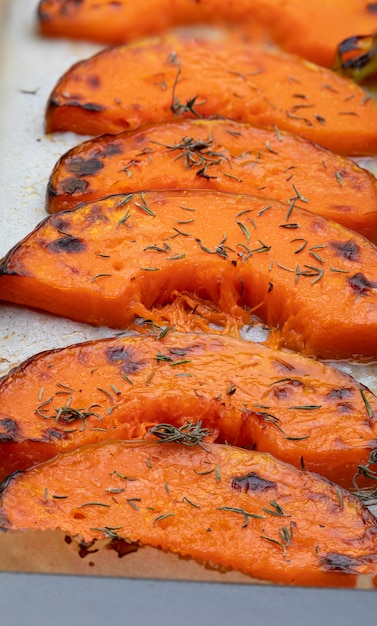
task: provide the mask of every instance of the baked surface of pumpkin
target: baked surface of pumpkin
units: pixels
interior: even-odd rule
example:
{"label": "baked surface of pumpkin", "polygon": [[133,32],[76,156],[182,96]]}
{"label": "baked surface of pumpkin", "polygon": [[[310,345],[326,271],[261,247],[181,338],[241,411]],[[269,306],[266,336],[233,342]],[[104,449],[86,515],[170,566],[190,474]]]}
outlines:
{"label": "baked surface of pumpkin", "polygon": [[52,172],[47,189],[46,207],[49,212],[72,209],[80,203],[96,200],[106,194],[135,192],[144,189],[211,189],[235,193],[260,194],[288,203],[295,186],[307,201],[301,205],[360,233],[373,241],[377,241],[377,181],[371,173],[357,166],[353,161],[320,148],[302,139],[286,133],[266,130],[228,120],[179,120],[147,125],[115,135],[105,135],[82,143],[61,157]]}
{"label": "baked surface of pumpkin", "polygon": [[0,501],[0,517],[2,530],[51,529],[59,528],[73,536],[79,535],[86,541],[108,537],[120,537],[194,558],[204,563],[237,569],[258,578],[274,582],[303,585],[354,587],[359,573],[369,576],[372,584],[377,585],[377,532],[374,517],[349,493],[315,474],[298,470],[267,455],[234,447],[205,443],[201,446],[186,448],[180,444],[164,443],[131,447],[125,441],[81,448],[9,479]]}
{"label": "baked surface of pumpkin", "polygon": [[[296,206],[287,207],[275,201],[207,191],[161,191],[112,197],[50,216],[4,258],[0,266],[0,287],[2,300],[38,308],[90,324],[125,328],[137,317],[152,319],[158,324],[168,323],[180,330],[199,329],[204,317],[204,328],[211,322],[221,325],[229,332],[244,324],[250,324],[254,314],[274,330],[270,335],[275,344],[323,358],[377,357],[377,282],[377,252],[375,246],[357,234]],[[191,295],[210,305],[199,318],[198,304],[191,304]]]}
{"label": "baked surface of pumpkin", "polygon": [[86,60],[76,63],[60,78],[49,98],[46,114],[46,132],[73,131],[80,134],[95,135],[108,132],[112,133],[134,128],[144,123],[161,121],[177,116],[196,118],[219,116],[271,128],[276,127],[304,137],[340,154],[353,155],[374,155],[377,151],[377,105],[363,89],[350,80],[294,56],[277,52],[272,49],[226,40],[168,37],[164,39],[143,40],[133,44],[106,49]]}
{"label": "baked surface of pumpkin", "polygon": [[245,340],[216,335],[163,332],[163,337],[148,335],[101,340],[43,353],[30,359],[0,381],[0,481],[13,471],[22,470],[73,448],[107,439],[127,439],[143,437],[150,426],[166,421],[179,428],[187,421],[201,420],[216,441],[268,452],[282,460],[321,474],[350,489],[359,464],[366,465],[377,440],[377,399],[369,390],[346,374],[318,362],[292,353],[273,350]]}

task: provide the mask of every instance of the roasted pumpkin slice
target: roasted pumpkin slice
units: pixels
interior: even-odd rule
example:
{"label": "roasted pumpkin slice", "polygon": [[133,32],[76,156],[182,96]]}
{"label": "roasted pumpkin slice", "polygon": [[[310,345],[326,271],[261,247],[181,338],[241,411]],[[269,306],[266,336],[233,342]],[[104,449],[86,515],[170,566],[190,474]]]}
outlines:
{"label": "roasted pumpkin slice", "polygon": [[88,541],[119,537],[194,558],[202,562],[239,570],[254,577],[274,582],[303,585],[355,587],[360,574],[369,579],[370,586],[377,586],[377,544],[376,519],[353,495],[318,475],[298,470],[268,455],[224,445],[206,443],[194,446],[190,439],[191,448],[175,443],[159,443],[130,446],[125,442],[114,442],[80,448],[23,473],[11,476],[4,486],[0,504],[1,530],[59,529]]}
{"label": "roasted pumpkin slice", "polygon": [[60,78],[49,98],[46,115],[46,132],[71,131],[83,134],[96,135],[107,132],[112,133],[134,128],[144,123],[166,120],[176,115],[194,118],[218,116],[293,132],[341,154],[358,155],[376,154],[377,150],[377,105],[358,85],[351,80],[287,54],[279,53],[270,49],[227,40],[212,40],[170,37],[165,39],[154,39],[104,50],[90,58],[74,65]]}
{"label": "roasted pumpkin slice", "polygon": [[97,341],[41,353],[10,372],[0,383],[0,480],[13,471],[26,469],[59,453],[87,444],[109,439],[143,438],[151,425],[168,422],[176,428],[184,427],[186,421],[201,420],[203,427],[210,430],[217,441],[269,452],[283,461],[317,472],[350,489],[359,465],[367,466],[371,450],[377,446],[377,400],[371,392],[349,376],[316,361],[291,353],[272,350],[245,340],[215,335],[167,332],[163,330],[162,335],[125,337]]}
{"label": "roasted pumpkin slice", "polygon": [[71,209],[81,202],[95,200],[111,193],[135,192],[144,189],[204,188],[239,193],[258,193],[284,201],[291,197],[293,183],[308,200],[308,208],[362,234],[373,241],[377,241],[377,182],[373,175],[350,160],[332,153],[290,134],[266,130],[227,120],[181,120],[147,125],[133,131],[126,131],[117,135],[106,135],[84,142],[63,155],[53,169],[47,189],[46,204],[49,213]]}
{"label": "roasted pumpkin slice", "polygon": [[3,300],[38,308],[87,323],[124,328],[138,316],[159,322],[166,320],[179,329],[195,328],[200,308],[181,297],[185,292],[217,306],[216,315],[208,311],[207,321],[218,322],[220,315],[228,332],[232,323],[238,325],[249,324],[254,314],[276,331],[271,333],[275,344],[324,358],[377,357],[377,249],[370,242],[353,232],[296,206],[303,197],[297,188],[292,195],[290,206],[251,197],[204,191],[166,191],[115,196],[49,217],[11,251],[0,263],[0,293]]}
{"label": "roasted pumpkin slice", "polygon": [[45,35],[83,39],[112,44],[123,43],[142,36],[161,33],[172,26],[191,25],[200,23],[236,25],[251,32],[252,36],[268,36],[286,49],[321,65],[332,66],[338,44],[343,40],[352,36],[377,32],[377,16],[376,3],[363,0],[318,0],[311,2],[304,0],[238,0],[236,4],[223,0],[203,0],[196,2],[189,0],[141,0],[109,2],[105,0],[82,0],[76,3],[69,0],[41,0],[39,7],[39,17],[40,31]]}

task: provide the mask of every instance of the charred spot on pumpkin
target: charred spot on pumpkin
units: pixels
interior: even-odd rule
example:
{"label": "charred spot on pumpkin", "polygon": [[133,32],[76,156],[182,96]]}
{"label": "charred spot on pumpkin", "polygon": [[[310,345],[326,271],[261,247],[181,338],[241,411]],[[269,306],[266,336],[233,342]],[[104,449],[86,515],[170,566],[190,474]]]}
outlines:
{"label": "charred spot on pumpkin", "polygon": [[[101,204],[95,204],[90,207],[90,211],[85,213],[84,218],[86,223],[90,225],[99,222],[108,222],[109,218],[104,214]],[[84,202],[82,205],[79,205],[75,208],[79,208],[79,206],[84,206]]]}
{"label": "charred spot on pumpkin", "polygon": [[5,490],[13,479],[18,475],[23,473],[22,471],[18,470],[17,470],[8,475],[1,483],[0,481],[0,495]]}
{"label": "charred spot on pumpkin", "polygon": [[79,253],[84,251],[86,246],[82,240],[77,238],[70,235],[65,235],[49,243],[48,246],[49,250],[54,253],[68,252],[69,253]]}
{"label": "charred spot on pumpkin", "polygon": [[104,157],[102,156],[108,157],[122,154],[124,152],[123,151],[120,144],[118,143],[112,142],[108,144],[107,144],[99,154],[99,156]]}
{"label": "charred spot on pumpkin", "polygon": [[62,15],[64,15],[72,13],[72,9],[75,9],[74,10],[80,6],[84,1],[85,0],[66,0],[61,6],[59,13]]}
{"label": "charred spot on pumpkin", "polygon": [[337,406],[337,410],[341,413],[353,413],[354,411],[354,407],[349,403],[339,403]]}
{"label": "charred spot on pumpkin", "polygon": [[107,358],[110,363],[122,363],[122,372],[125,374],[131,374],[135,373],[144,367],[145,363],[141,361],[133,360],[133,350],[129,348],[122,346],[115,346],[107,349]]}
{"label": "charred spot on pumpkin", "polygon": [[59,216],[55,216],[51,221],[51,223],[56,230],[65,232],[70,228],[70,224],[68,220],[63,219]]}
{"label": "charred spot on pumpkin", "polygon": [[3,532],[7,532],[10,526],[10,523],[8,519],[2,511],[0,509],[0,531]]}
{"label": "charred spot on pumpkin", "polygon": [[88,85],[93,89],[98,89],[101,85],[101,81],[98,75],[90,75],[89,77],[88,75],[87,81]]}
{"label": "charred spot on pumpkin", "polygon": [[353,390],[349,388],[335,388],[329,392],[326,396],[329,400],[341,400],[346,398],[350,398],[353,394]]}
{"label": "charred spot on pumpkin", "polygon": [[251,472],[244,476],[239,476],[232,478],[231,485],[232,488],[238,491],[241,491],[246,493],[251,492],[259,494],[268,489],[276,489],[276,483],[263,478],[254,472]]}
{"label": "charred spot on pumpkin", "polygon": [[48,199],[56,197],[58,194],[54,187],[51,178],[48,183],[46,191],[46,195]]}
{"label": "charred spot on pumpkin", "polygon": [[332,571],[341,572],[349,574],[356,574],[357,572],[356,568],[359,564],[359,560],[349,556],[331,552],[321,557],[320,560],[321,565],[324,569],[328,571]]}
{"label": "charred spot on pumpkin", "polygon": [[3,441],[5,436],[5,441],[15,441],[18,439],[19,431],[19,427],[16,421],[9,418],[5,418],[0,420],[0,428],[3,432],[0,435],[0,440]]}
{"label": "charred spot on pumpkin", "polygon": [[[61,191],[65,194],[71,195],[77,192],[85,192],[88,186],[88,182],[84,180],[78,178],[70,177],[64,180],[60,183]],[[54,191],[52,195],[57,195]]]}
{"label": "charred spot on pumpkin", "polygon": [[59,440],[64,440],[68,438],[68,433],[65,432],[61,430],[52,427],[45,430],[44,431],[44,438],[46,441],[50,441],[54,439]]}
{"label": "charred spot on pumpkin", "polygon": [[271,388],[269,393],[276,398],[279,399],[289,398],[294,392],[294,388],[302,388],[306,385],[300,380],[296,379],[287,379],[282,381]]}
{"label": "charred spot on pumpkin", "polygon": [[96,158],[87,159],[80,157],[70,159],[67,163],[67,167],[68,171],[74,174],[78,177],[82,177],[94,175],[104,167],[102,162]]}
{"label": "charred spot on pumpkin", "polygon": [[349,278],[348,277],[347,281],[352,290],[358,295],[368,295],[370,292],[370,290],[377,287],[377,283],[368,280],[365,275],[360,272]]}
{"label": "charred spot on pumpkin", "polygon": [[[72,100],[67,100],[64,104],[64,106],[76,107],[81,108],[88,111],[97,112],[101,111],[106,110],[105,106],[95,103],[87,102],[82,104],[78,99]],[[52,108],[61,108],[62,104],[53,98],[50,100],[49,109],[52,104]]]}
{"label": "charred spot on pumpkin", "polygon": [[79,104],[80,107],[86,110],[91,111],[97,112],[105,110],[106,107],[102,105],[94,103],[86,103],[82,104]]}
{"label": "charred spot on pumpkin", "polygon": [[107,357],[110,363],[117,363],[127,361],[131,358],[132,354],[132,349],[122,346],[115,346],[107,349]]}
{"label": "charred spot on pumpkin", "polygon": [[371,2],[373,3],[368,3],[366,7],[367,11],[371,13],[376,13],[377,15],[377,2]]}
{"label": "charred spot on pumpkin", "polygon": [[331,242],[332,248],[336,250],[338,256],[351,261],[358,261],[360,257],[360,252],[359,247],[352,239],[345,242]]}
{"label": "charred spot on pumpkin", "polygon": [[134,542],[128,542],[124,539],[118,537],[113,539],[106,545],[106,549],[110,550],[114,550],[117,554],[119,559],[129,554],[137,551],[139,547],[139,544]]}

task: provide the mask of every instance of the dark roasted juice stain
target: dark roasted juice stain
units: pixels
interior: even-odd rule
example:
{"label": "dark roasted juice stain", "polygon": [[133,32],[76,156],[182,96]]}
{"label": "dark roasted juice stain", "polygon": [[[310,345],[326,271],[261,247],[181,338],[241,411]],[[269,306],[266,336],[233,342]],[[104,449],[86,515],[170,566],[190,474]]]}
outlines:
{"label": "dark roasted juice stain", "polygon": [[342,400],[348,398],[350,398],[353,394],[353,390],[348,388],[334,388],[333,390],[329,392],[326,396],[329,400]]}
{"label": "dark roasted juice stain", "polygon": [[85,159],[81,157],[77,157],[69,160],[66,165],[69,172],[79,177],[82,177],[94,175],[104,167],[103,163],[97,159],[93,158],[89,159]]}
{"label": "dark roasted juice stain", "polygon": [[77,238],[70,235],[66,235],[49,243],[48,246],[49,250],[55,253],[67,252],[70,253],[79,253],[84,251],[86,246],[82,240]]}
{"label": "dark roasted juice stain", "polygon": [[351,261],[359,261],[360,253],[359,247],[352,239],[346,242],[331,242],[332,248],[336,250],[338,256]]}
{"label": "dark roasted juice stain", "polygon": [[84,541],[79,544],[79,556],[84,559],[87,555],[95,553],[99,551],[99,549],[98,548],[91,550],[90,549],[96,542],[96,540],[91,540],[93,541],[87,542]]}
{"label": "dark roasted juice stain", "polygon": [[322,567],[326,570],[330,571],[343,572],[349,574],[353,574],[357,573],[357,567],[361,562],[357,559],[349,556],[336,553],[328,553],[327,555],[320,557],[320,562]]}
{"label": "dark roasted juice stain", "polygon": [[66,535],[64,538],[65,543],[69,544],[68,545],[72,543],[73,540],[72,539],[69,535]]}
{"label": "dark roasted juice stain", "polygon": [[368,295],[371,289],[377,288],[377,283],[370,281],[360,272],[349,278],[348,277],[347,281],[349,285],[352,289],[357,295]]}
{"label": "dark roasted juice stain", "polygon": [[261,493],[267,489],[272,489],[276,488],[276,483],[265,479],[261,477],[257,474],[253,472],[250,473],[244,476],[238,476],[233,478],[231,482],[232,488],[239,491],[246,492]]}
{"label": "dark roasted juice stain", "polygon": [[125,540],[121,538],[114,538],[106,545],[106,549],[113,550],[118,554],[118,558],[121,558],[129,554],[137,551],[140,546],[136,543],[129,543]]}
{"label": "dark roasted juice stain", "polygon": [[70,177],[63,180],[60,184],[61,191],[66,194],[73,194],[77,192],[85,192],[89,184],[87,181],[78,178]]}

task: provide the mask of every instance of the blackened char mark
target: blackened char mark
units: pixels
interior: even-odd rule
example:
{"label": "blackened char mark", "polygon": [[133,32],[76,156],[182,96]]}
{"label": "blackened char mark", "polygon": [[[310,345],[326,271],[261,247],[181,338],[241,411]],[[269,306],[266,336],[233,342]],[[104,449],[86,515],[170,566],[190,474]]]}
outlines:
{"label": "blackened char mark", "polygon": [[[61,191],[65,194],[73,195],[75,193],[79,192],[81,193],[85,192],[89,184],[87,181],[78,178],[70,177],[65,179],[60,183]],[[48,195],[53,197],[58,194],[53,190],[51,184],[48,189]]]}
{"label": "blackened char mark", "polygon": [[66,235],[48,243],[48,249],[54,253],[68,252],[66,253],[79,253],[84,251],[86,246],[82,240],[77,238],[70,235]]}
{"label": "blackened char mark", "polygon": [[85,0],[63,0],[60,10],[60,14],[64,15],[68,15],[73,13],[84,1]]}
{"label": "blackened char mark", "polygon": [[94,175],[104,167],[102,162],[95,158],[87,159],[81,157],[77,157],[71,159],[67,161],[67,168],[70,172],[78,177],[82,177]]}
{"label": "blackened char mark", "polygon": [[2,494],[9,485],[12,480],[18,475],[23,473],[22,471],[18,470],[17,470],[8,475],[0,484],[0,494]]}
{"label": "blackened char mark", "polygon": [[107,108],[105,106],[95,103],[87,102],[89,103],[81,103],[77,101],[69,101],[65,103],[65,105],[79,107],[89,111],[98,112],[103,111]]}
{"label": "blackened char mark", "polygon": [[343,387],[345,388],[335,388],[328,393],[326,397],[330,400],[342,400],[348,398],[350,398],[353,394],[353,390],[349,388]]}
{"label": "blackened char mark", "polygon": [[122,363],[122,372],[127,375],[128,374],[133,374],[143,368],[145,364],[143,361],[139,361],[134,358],[133,352],[134,352],[132,348],[121,346],[116,346],[107,349],[107,357],[110,363]]}
{"label": "blackened char mark", "polygon": [[68,433],[59,429],[51,427],[51,428],[44,430],[44,436],[43,440],[48,442],[54,440],[64,440],[68,438]]}
{"label": "blackened char mark", "polygon": [[368,295],[372,289],[377,288],[377,282],[373,282],[368,280],[360,271],[353,276],[348,278],[347,281],[349,285],[352,289],[357,295]]}
{"label": "blackened char mark", "polygon": [[358,261],[360,257],[360,252],[359,247],[352,239],[345,242],[332,242],[331,245],[337,252],[338,256],[351,261]]}
{"label": "blackened char mark", "polygon": [[276,483],[265,479],[261,477],[257,474],[253,472],[251,472],[244,476],[233,477],[231,484],[232,488],[239,491],[246,492],[261,493],[267,489],[276,489]]}
{"label": "blackened char mark", "polygon": [[54,109],[59,109],[63,106],[77,107],[86,110],[94,112],[100,112],[106,110],[105,106],[95,103],[88,102],[84,103],[81,103],[77,100],[71,100],[67,99],[66,101],[62,102],[55,97],[50,97],[48,104],[48,113],[53,114]]}
{"label": "blackened char mark", "polygon": [[19,436],[19,428],[18,423],[14,420],[9,418],[5,418],[0,420],[0,442],[17,441]]}
{"label": "blackened char mark", "polygon": [[321,565],[325,570],[330,571],[340,572],[348,574],[357,574],[357,568],[360,564],[359,560],[353,557],[336,553],[327,553],[326,555],[321,557],[320,560]]}
{"label": "blackened char mark", "polygon": [[97,75],[90,75],[89,77],[88,75],[87,81],[88,85],[93,89],[98,89],[101,85],[101,80],[99,76]]}
{"label": "blackened char mark", "polygon": [[98,154],[98,156],[103,157],[109,157],[122,154],[123,152],[122,148],[119,142],[116,142],[112,141],[109,143],[104,145],[103,149]]}
{"label": "blackened char mark", "polygon": [[369,2],[366,7],[368,12],[372,13],[376,13],[377,15],[377,2]]}

